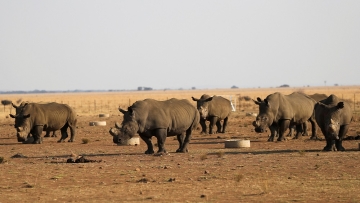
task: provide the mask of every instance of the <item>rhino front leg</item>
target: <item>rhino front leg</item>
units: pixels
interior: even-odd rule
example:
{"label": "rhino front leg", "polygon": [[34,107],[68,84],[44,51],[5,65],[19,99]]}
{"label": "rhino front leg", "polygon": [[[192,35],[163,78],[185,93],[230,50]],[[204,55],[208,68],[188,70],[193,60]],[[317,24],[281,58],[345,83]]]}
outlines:
{"label": "rhino front leg", "polygon": [[157,139],[158,146],[159,150],[158,148],[158,153],[166,153],[165,146],[164,148],[165,144],[165,141],[167,136],[167,132],[166,129],[159,129],[155,130],[155,135]]}
{"label": "rhino front leg", "polygon": [[288,129],[290,124],[290,120],[282,120],[284,121],[280,122],[279,131],[279,136],[277,140],[277,141],[281,141],[285,140],[284,134],[287,129]]}
{"label": "rhino front leg", "polygon": [[206,120],[202,118],[200,120],[200,124],[202,128],[202,130],[200,134],[207,134],[207,131]]}
{"label": "rhino front leg", "polygon": [[268,139],[268,142],[273,142],[274,140],[275,135],[278,134],[278,125],[274,124],[273,124],[268,128],[270,129],[270,133],[271,133]]}
{"label": "rhino front leg", "polygon": [[344,125],[340,127],[339,134],[339,140],[335,140],[335,146],[338,152],[339,151],[345,151],[345,149],[342,145],[342,141],[347,132],[349,128],[349,125]]}
{"label": "rhino front leg", "polygon": [[208,120],[210,121],[209,128],[209,134],[213,134],[213,129],[215,122],[216,124],[217,118],[218,117],[212,117]]}
{"label": "rhino front leg", "polygon": [[151,137],[145,135],[141,135],[141,134],[139,135],[141,139],[145,142],[148,148],[145,152],[145,154],[154,154],[153,145],[151,139]]}
{"label": "rhino front leg", "polygon": [[331,139],[326,137],[326,145],[323,149],[323,151],[332,151],[335,149],[333,147],[335,143],[335,141]]}
{"label": "rhino front leg", "polygon": [[221,128],[222,128],[221,123],[221,122],[219,119],[216,123],[217,129],[216,133],[222,133]]}
{"label": "rhino front leg", "polygon": [[33,144],[41,144],[42,142],[41,135],[43,128],[43,126],[35,126],[33,133],[33,140],[34,138]]}
{"label": "rhino front leg", "polygon": [[[312,135],[311,135],[310,139],[315,140],[320,140],[320,138],[316,135],[317,133],[317,127],[316,123],[314,119],[310,119],[309,121],[310,121],[312,128],[311,126],[312,131]],[[324,131],[322,130],[324,135],[325,135]]]}

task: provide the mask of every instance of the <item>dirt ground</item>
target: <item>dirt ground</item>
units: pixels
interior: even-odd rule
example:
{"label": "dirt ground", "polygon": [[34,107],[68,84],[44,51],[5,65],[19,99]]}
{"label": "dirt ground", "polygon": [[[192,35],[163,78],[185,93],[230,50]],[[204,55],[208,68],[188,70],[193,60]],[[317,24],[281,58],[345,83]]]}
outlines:
{"label": "dirt ground", "polygon": [[[138,146],[118,146],[113,143],[109,130],[115,122],[121,120],[120,113],[106,118],[95,116],[80,116],[74,143],[57,143],[60,133],[57,138],[44,138],[43,144],[18,144],[12,118],[0,119],[0,156],[4,159],[0,166],[0,202],[165,202],[356,202],[360,202],[360,161],[359,140],[344,141],[345,152],[325,152],[321,151],[325,145],[325,141],[310,141],[309,137],[281,142],[267,142],[268,133],[256,134],[251,124],[254,118],[242,112],[235,112],[230,116],[228,132],[224,134],[200,135],[200,128],[195,131],[189,147],[189,153],[175,153],[178,146],[176,137],[168,137],[165,144],[168,154],[162,155],[145,155],[146,146],[142,140]],[[224,141],[228,139],[250,139],[251,148],[224,148]],[[67,163],[68,158],[80,156],[95,162],[83,163]],[[355,136],[360,132],[359,122],[352,122],[348,135]],[[89,126],[89,122],[107,120],[107,126]],[[17,155],[23,155],[19,158],[11,158]],[[83,139],[89,139],[86,145]]]}

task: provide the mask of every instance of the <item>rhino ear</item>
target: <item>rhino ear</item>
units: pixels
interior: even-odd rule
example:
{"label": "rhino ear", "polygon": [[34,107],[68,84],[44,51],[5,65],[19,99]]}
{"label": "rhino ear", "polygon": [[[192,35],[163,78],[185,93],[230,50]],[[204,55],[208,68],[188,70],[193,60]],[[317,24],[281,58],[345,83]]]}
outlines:
{"label": "rhino ear", "polygon": [[9,114],[11,118],[16,118],[18,116],[11,114]]}
{"label": "rhino ear", "polygon": [[17,106],[13,103],[12,102],[12,106],[17,109],[19,107]]}
{"label": "rhino ear", "polygon": [[192,100],[195,101],[199,101],[199,99],[192,97]]}
{"label": "rhino ear", "polygon": [[343,102],[339,102],[337,105],[337,108],[340,109],[344,108],[344,103]]}
{"label": "rhino ear", "polygon": [[252,99],[256,105],[260,105],[261,102],[257,101]]}
{"label": "rhino ear", "polygon": [[128,111],[126,111],[124,110],[119,107],[119,111],[124,114]]}
{"label": "rhino ear", "polygon": [[259,102],[263,102],[262,101],[260,97],[257,97],[257,101]]}
{"label": "rhino ear", "polygon": [[24,115],[23,118],[29,118],[30,116],[30,114],[26,114],[28,115]]}
{"label": "rhino ear", "polygon": [[268,106],[270,106],[270,104],[267,99],[264,99],[264,103]]}
{"label": "rhino ear", "polygon": [[210,101],[214,98],[212,97],[205,99],[205,103],[206,102]]}

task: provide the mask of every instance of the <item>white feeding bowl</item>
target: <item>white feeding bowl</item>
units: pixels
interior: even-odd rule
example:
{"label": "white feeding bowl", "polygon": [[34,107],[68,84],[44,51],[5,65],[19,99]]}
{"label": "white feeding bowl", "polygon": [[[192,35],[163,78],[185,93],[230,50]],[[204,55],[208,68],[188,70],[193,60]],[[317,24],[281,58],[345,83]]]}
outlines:
{"label": "white feeding bowl", "polygon": [[140,140],[139,137],[132,137],[134,138],[130,138],[127,142],[127,143],[122,144],[118,144],[119,146],[130,145],[136,146],[140,144]]}
{"label": "white feeding bowl", "polygon": [[233,139],[231,140],[225,140],[225,148],[241,148],[250,147],[250,140],[243,140]]}
{"label": "white feeding bowl", "polygon": [[101,113],[100,115],[99,113],[99,117],[106,117],[106,118],[110,116],[110,114],[105,114]]}
{"label": "white feeding bowl", "polygon": [[92,126],[106,126],[106,121],[93,121],[89,122],[89,125]]}

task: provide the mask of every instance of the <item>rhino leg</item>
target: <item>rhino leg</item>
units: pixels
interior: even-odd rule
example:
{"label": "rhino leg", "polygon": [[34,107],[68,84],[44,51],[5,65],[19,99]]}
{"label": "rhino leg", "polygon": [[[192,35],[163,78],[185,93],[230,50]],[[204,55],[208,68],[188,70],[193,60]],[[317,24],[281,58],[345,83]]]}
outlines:
{"label": "rhino leg", "polygon": [[290,120],[283,120],[280,122],[279,129],[279,136],[277,140],[277,141],[281,141],[285,140],[284,134],[287,129],[288,129],[290,124]]}
{"label": "rhino leg", "polygon": [[46,133],[44,137],[50,137],[50,131],[46,130]]}
{"label": "rhino leg", "polygon": [[292,139],[297,139],[302,136],[303,131],[302,126],[302,124],[296,124],[296,131],[297,131],[294,138]]}
{"label": "rhino leg", "polygon": [[217,129],[216,133],[222,133],[221,128],[222,128],[221,123],[221,122],[219,119],[216,123]]}
{"label": "rhino leg", "polygon": [[302,136],[308,136],[309,135],[307,131],[307,121],[303,123],[302,126]]}
{"label": "rhino leg", "polygon": [[[188,145],[190,142],[192,134],[192,129],[190,128],[186,131],[186,135],[182,145],[176,152],[179,152],[184,153],[188,152],[188,148],[187,150]],[[183,132],[182,136],[184,134]]]}
{"label": "rhino leg", "polygon": [[223,126],[222,133],[225,133],[226,131],[227,124],[228,120],[228,117],[226,117],[223,122]]}
{"label": "rhino leg", "polygon": [[74,142],[74,140],[76,132],[74,131],[76,131],[76,127],[72,125],[69,125],[70,131],[70,140],[69,138],[68,142]]}
{"label": "rhino leg", "polygon": [[53,131],[53,133],[51,137],[57,137],[56,131]]}
{"label": "rhino leg", "polygon": [[151,139],[151,137],[141,134],[139,134],[140,138],[145,142],[148,148],[145,152],[145,154],[152,154],[154,153],[153,146]]}
{"label": "rhino leg", "polygon": [[[315,120],[311,118],[311,119],[308,120],[310,121],[312,128],[311,126],[312,131],[312,135],[311,135],[310,139],[316,140],[320,140],[320,138],[316,135],[317,133],[317,126]],[[325,135],[324,131],[322,130],[324,135]]]}
{"label": "rhino leg", "polygon": [[165,146],[165,141],[167,136],[167,132],[166,129],[156,129],[155,131],[155,135],[157,139],[158,148],[159,148],[157,153],[166,153]]}
{"label": "rhino leg", "polygon": [[335,142],[335,146],[338,152],[339,151],[345,151],[345,149],[342,145],[342,141],[346,134],[349,128],[349,125],[343,125],[340,127],[339,134],[339,140],[336,140]]}
{"label": "rhino leg", "polygon": [[179,148],[175,151],[177,152],[181,152],[181,150],[183,146],[184,141],[185,133],[184,133],[177,135],[177,139],[179,143]]}
{"label": "rhino leg", "polygon": [[207,131],[206,120],[202,118],[200,120],[200,124],[202,128],[202,130],[200,134],[207,134]]}
{"label": "rhino leg", "polygon": [[61,137],[59,141],[58,139],[59,144],[61,142],[65,142],[65,140],[68,136],[67,129],[67,125],[66,125],[62,128],[61,129]]}
{"label": "rhino leg", "polygon": [[273,142],[274,140],[275,135],[278,134],[278,126],[276,124],[272,124],[269,128],[271,133],[268,139],[268,142]]}
{"label": "rhino leg", "polygon": [[217,117],[212,117],[208,120],[210,121],[209,128],[209,134],[213,134],[213,127],[217,120]]}
{"label": "rhino leg", "polygon": [[326,145],[323,149],[323,151],[333,151],[333,148],[335,141],[329,138],[326,138]]}
{"label": "rhino leg", "polygon": [[34,138],[33,144],[41,144],[42,142],[41,135],[43,128],[43,126],[35,126],[33,133],[33,140]]}

